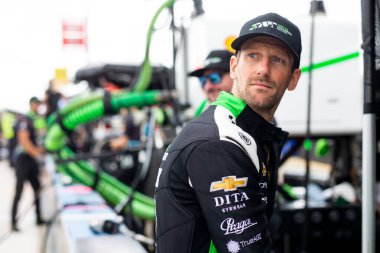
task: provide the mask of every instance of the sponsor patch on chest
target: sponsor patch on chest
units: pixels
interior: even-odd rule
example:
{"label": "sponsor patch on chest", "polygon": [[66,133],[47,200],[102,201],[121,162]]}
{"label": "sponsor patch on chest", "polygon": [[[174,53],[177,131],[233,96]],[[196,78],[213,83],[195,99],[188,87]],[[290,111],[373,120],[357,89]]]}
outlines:
{"label": "sponsor patch on chest", "polygon": [[214,192],[216,191],[223,190],[226,192],[230,191],[234,191],[238,188],[242,187],[246,187],[248,180],[248,178],[246,177],[240,178],[236,178],[236,176],[228,176],[226,177],[222,177],[222,180],[220,181],[216,181],[211,183],[210,188],[210,192]]}

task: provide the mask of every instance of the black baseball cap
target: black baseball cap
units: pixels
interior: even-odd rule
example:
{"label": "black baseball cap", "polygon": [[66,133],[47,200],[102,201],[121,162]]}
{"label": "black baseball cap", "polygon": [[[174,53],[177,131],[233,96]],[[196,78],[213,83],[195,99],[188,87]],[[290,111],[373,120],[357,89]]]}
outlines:
{"label": "black baseball cap", "polygon": [[233,54],[233,53],[227,50],[214,50],[210,52],[205,60],[204,65],[204,67],[193,71],[188,74],[189,76],[193,76],[198,77],[202,76],[203,74],[206,70],[219,70],[225,72],[229,72],[230,70],[230,59]]}
{"label": "black baseball cap", "polygon": [[275,13],[268,13],[250,20],[243,25],[240,32],[239,37],[234,40],[231,45],[233,49],[239,51],[243,43],[247,40],[257,36],[269,36],[274,37],[278,39],[288,46],[295,58],[295,67],[299,68],[301,52],[302,51],[301,36],[299,28],[293,23],[287,19]]}
{"label": "black baseball cap", "polygon": [[29,101],[30,104],[35,103],[40,103],[38,104],[42,103],[42,101],[36,97],[34,96],[35,97],[31,97]]}

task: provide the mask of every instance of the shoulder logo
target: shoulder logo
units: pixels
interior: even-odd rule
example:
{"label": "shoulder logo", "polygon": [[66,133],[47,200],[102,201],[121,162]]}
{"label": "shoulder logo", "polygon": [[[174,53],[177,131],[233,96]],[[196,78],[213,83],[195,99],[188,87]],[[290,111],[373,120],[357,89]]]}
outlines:
{"label": "shoulder logo", "polygon": [[248,145],[251,145],[251,140],[245,135],[241,132],[239,132],[239,135],[242,140]]}
{"label": "shoulder logo", "polygon": [[211,183],[210,190],[210,192],[216,192],[214,191],[224,190],[225,192],[230,191],[234,191],[239,187],[245,187],[247,184],[248,179],[247,177],[241,178],[236,178],[236,176],[229,176],[225,177],[222,177],[222,180],[220,181],[216,181]]}

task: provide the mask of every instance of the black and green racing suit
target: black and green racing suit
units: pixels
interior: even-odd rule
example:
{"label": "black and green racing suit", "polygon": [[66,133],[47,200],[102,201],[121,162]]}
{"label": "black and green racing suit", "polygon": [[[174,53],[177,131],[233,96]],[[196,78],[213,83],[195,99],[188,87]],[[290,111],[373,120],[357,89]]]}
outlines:
{"label": "black and green racing suit", "polygon": [[155,195],[156,207],[156,253],[196,253],[217,252],[221,253],[270,252],[270,236],[268,230],[268,222],[273,210],[280,152],[288,134],[267,121],[255,112],[240,99],[226,92],[222,92],[218,99],[201,115],[188,123],[169,147],[164,155],[160,166],[156,183]]}

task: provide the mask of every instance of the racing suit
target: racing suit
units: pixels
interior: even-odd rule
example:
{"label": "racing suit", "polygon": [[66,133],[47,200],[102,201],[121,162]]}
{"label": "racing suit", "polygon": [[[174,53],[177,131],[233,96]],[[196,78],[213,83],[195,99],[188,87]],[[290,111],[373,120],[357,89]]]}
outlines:
{"label": "racing suit", "polygon": [[259,252],[270,252],[270,236],[268,230],[268,222],[273,210],[277,180],[277,171],[281,148],[287,138],[288,134],[267,121],[255,112],[240,99],[226,92],[222,92],[218,99],[201,115],[188,123],[169,147],[163,157],[155,185],[157,253],[196,253],[217,252],[222,253]]}

